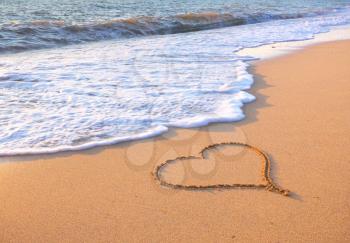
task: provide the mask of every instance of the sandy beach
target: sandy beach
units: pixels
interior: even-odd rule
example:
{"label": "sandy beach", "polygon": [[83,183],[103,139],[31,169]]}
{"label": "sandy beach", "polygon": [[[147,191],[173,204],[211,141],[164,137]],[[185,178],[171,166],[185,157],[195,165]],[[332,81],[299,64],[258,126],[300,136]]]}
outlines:
{"label": "sandy beach", "polygon": [[[251,70],[256,76],[253,88],[248,91],[258,99],[244,107],[246,119],[232,124],[217,124],[198,129],[174,129],[160,137],[78,152],[69,152],[42,156],[0,157],[0,242],[319,242],[350,242],[350,236],[350,157],[349,153],[350,147],[350,40],[315,45],[291,54],[253,64]],[[231,141],[247,143],[262,149],[270,156],[272,179],[280,187],[291,191],[289,198],[277,193],[255,189],[244,189],[193,191],[173,190],[159,186],[152,175],[155,167],[167,160],[181,156],[198,155],[202,148],[211,144]],[[189,160],[177,162],[162,172],[163,179],[170,182],[191,185],[213,185],[219,183],[240,183],[261,184],[261,160],[249,150],[238,148],[223,148],[209,154],[207,160]]]}

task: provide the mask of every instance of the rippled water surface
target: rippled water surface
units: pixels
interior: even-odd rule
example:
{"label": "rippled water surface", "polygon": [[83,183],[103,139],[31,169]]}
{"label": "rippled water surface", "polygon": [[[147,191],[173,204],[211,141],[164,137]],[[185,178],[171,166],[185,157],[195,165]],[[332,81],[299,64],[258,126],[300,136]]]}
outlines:
{"label": "rippled water surface", "polygon": [[335,10],[343,8],[349,5],[349,0],[323,1],[316,0],[304,1],[243,0],[190,1],[170,0],[159,1],[151,0],[147,1],[135,0],[111,0],[103,1],[81,0],[0,0],[0,53],[9,52],[15,52],[34,49],[110,39],[127,38],[138,36],[187,32],[267,21],[282,19],[298,18],[328,13]]}

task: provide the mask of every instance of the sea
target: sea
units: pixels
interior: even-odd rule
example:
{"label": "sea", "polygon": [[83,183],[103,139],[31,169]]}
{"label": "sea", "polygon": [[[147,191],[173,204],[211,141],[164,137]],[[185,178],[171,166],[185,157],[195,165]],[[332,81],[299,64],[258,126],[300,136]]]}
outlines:
{"label": "sea", "polygon": [[307,40],[338,27],[350,24],[350,0],[278,0],[103,0],[0,0],[0,155],[38,154],[83,149],[155,136],[165,133],[172,127],[188,128],[199,127],[218,122],[232,122],[244,119],[243,105],[256,99],[249,91],[255,79],[249,71],[249,66],[254,57],[238,55],[241,50],[279,42]]}

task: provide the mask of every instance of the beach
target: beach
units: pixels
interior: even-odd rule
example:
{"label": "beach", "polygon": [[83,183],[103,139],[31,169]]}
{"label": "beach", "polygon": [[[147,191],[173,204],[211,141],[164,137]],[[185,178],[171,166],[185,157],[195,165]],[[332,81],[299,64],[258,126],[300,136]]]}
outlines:
{"label": "beach", "polygon": [[[350,242],[350,186],[349,182],[350,174],[350,109],[350,41],[339,41],[314,45],[287,55],[253,63],[250,70],[255,75],[255,82],[249,92],[256,97],[255,101],[245,105],[243,109],[246,118],[239,122],[216,124],[194,129],[172,129],[161,136],[137,141],[73,152],[63,152],[50,155],[37,155],[0,158],[0,242]],[[291,192],[289,197],[265,190],[244,189],[190,191],[175,190],[159,186],[152,173],[157,165],[180,156],[197,155],[205,146],[223,142],[242,142],[258,147],[268,154],[271,159],[271,177],[278,186]],[[183,183],[199,185],[211,185],[219,183],[261,183],[261,161],[247,150],[228,147],[233,151],[218,151],[219,155],[211,157],[211,161],[185,163],[186,161],[176,163],[164,173],[164,178],[175,183]]]}

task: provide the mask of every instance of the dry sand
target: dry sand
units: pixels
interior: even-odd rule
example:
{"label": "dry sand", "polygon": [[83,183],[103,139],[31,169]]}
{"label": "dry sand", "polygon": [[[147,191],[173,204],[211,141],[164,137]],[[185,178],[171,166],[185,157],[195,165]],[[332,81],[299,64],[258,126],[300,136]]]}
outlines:
{"label": "dry sand", "polygon": [[[1,158],[0,169],[0,242],[214,242],[350,242],[350,40],[317,45],[293,54],[255,64],[253,70],[257,77],[254,87],[249,91],[257,97],[257,101],[245,106],[246,120],[237,123],[212,125],[201,129],[181,130],[172,130],[162,137],[75,153],[63,153],[47,156],[37,156]],[[272,157],[272,177],[277,184],[292,191],[291,198],[263,190],[247,189],[196,192],[190,191],[179,191],[158,187],[151,174],[155,166],[167,159],[198,153],[206,145],[225,141],[241,141],[260,147]],[[168,181],[187,184],[244,183],[259,183],[261,179],[261,161],[249,151],[236,148],[224,148],[210,155],[207,161],[188,161],[170,166],[161,175]]]}

